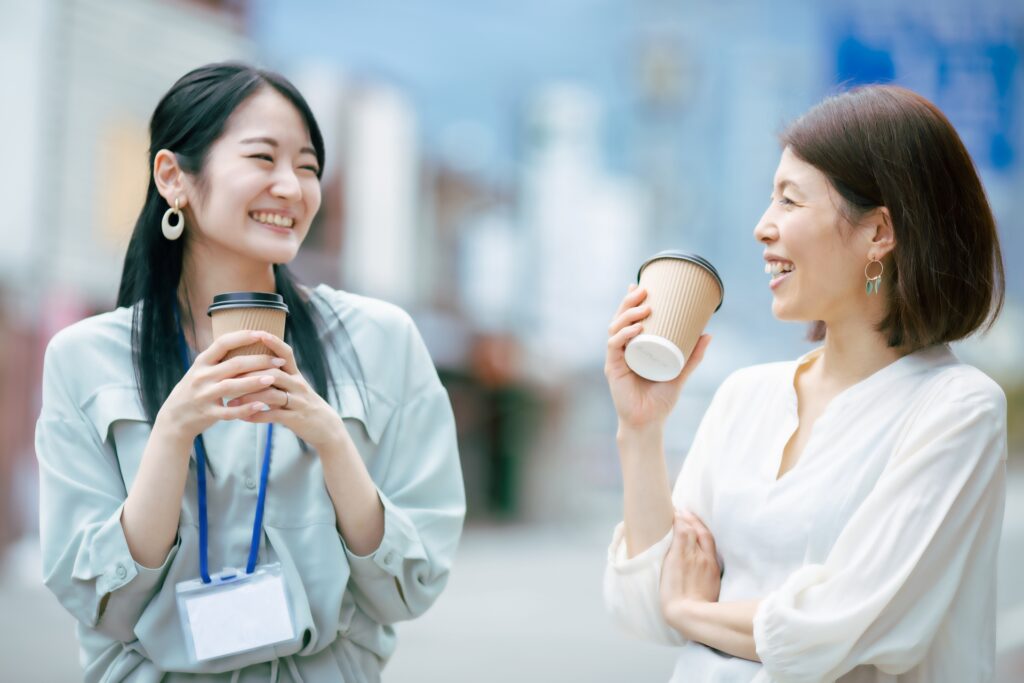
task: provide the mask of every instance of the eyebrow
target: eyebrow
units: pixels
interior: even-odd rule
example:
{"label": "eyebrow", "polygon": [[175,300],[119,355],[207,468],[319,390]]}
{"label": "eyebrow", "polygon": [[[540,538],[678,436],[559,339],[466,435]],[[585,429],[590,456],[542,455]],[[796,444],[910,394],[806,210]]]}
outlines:
{"label": "eyebrow", "polygon": [[[280,145],[276,139],[269,137],[256,137],[254,138],[247,138],[240,141],[241,144],[247,144],[260,143],[267,144],[276,148]],[[309,146],[301,148],[300,153],[308,153],[314,156],[317,156],[315,150]]]}
{"label": "eyebrow", "polygon": [[779,191],[783,191],[789,187],[791,187],[798,192],[802,191],[800,187],[797,183],[793,181],[788,179],[784,179],[781,183],[778,183],[778,187]]}

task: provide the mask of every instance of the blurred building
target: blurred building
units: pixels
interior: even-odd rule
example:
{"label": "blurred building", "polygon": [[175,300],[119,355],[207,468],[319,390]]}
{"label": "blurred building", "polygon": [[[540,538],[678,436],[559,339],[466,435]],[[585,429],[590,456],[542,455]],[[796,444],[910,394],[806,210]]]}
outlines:
{"label": "blurred building", "polygon": [[646,195],[634,180],[613,175],[607,169],[600,141],[601,103],[594,93],[577,85],[548,85],[537,92],[527,111],[523,174],[521,180],[520,217],[525,244],[520,303],[525,312],[521,331],[537,375],[556,381],[573,373],[602,367],[607,323],[633,278],[649,234]]}
{"label": "blurred building", "polygon": [[38,406],[42,351],[53,332],[87,315],[110,308],[115,302],[125,247],[144,196],[147,173],[148,120],[160,96],[186,71],[203,63],[229,58],[252,58],[252,44],[245,35],[240,2],[160,2],[156,0],[41,0],[29,3],[0,2],[0,64],[8,94],[0,114],[9,163],[0,165],[0,185],[3,189],[5,219],[0,224],[0,332],[0,379],[0,408],[5,436],[0,445],[0,542],[35,528],[36,484],[32,439]]}
{"label": "blurred building", "polygon": [[21,152],[25,166],[5,166],[1,180],[12,202],[14,221],[4,222],[2,238],[6,246],[0,259],[0,284],[34,304],[41,301],[41,284],[66,287],[90,302],[109,304],[116,295],[124,249],[145,192],[149,118],[160,96],[187,70],[207,62],[229,58],[251,58],[254,53],[236,3],[196,2],[160,2],[156,0],[42,0],[6,9],[3,25],[15,40],[0,40],[0,61],[25,85],[17,107],[5,107],[1,122]]}

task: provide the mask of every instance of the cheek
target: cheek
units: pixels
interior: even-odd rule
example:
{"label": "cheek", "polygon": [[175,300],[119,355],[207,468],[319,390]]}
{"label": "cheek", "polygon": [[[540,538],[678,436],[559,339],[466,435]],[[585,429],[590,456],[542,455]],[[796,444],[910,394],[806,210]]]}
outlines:
{"label": "cheek", "polygon": [[322,189],[319,181],[311,181],[304,190],[304,195],[309,210],[310,218],[319,209],[322,199]]}

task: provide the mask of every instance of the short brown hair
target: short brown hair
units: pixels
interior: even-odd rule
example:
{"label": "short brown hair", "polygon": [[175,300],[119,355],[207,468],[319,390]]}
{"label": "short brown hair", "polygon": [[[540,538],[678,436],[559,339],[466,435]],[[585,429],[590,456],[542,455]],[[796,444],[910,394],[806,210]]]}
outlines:
{"label": "short brown hair", "polygon": [[[887,84],[859,88],[824,100],[795,121],[781,136],[782,145],[823,173],[845,202],[843,213],[853,219],[879,206],[889,208],[896,244],[886,269],[888,312],[877,328],[887,337],[888,345],[912,350],[961,339],[993,324],[1003,305],[1005,285],[1004,271],[995,221],[973,163],[957,132],[941,111],[927,99],[907,89]],[[812,327],[811,340],[823,340],[826,326],[819,321]]]}

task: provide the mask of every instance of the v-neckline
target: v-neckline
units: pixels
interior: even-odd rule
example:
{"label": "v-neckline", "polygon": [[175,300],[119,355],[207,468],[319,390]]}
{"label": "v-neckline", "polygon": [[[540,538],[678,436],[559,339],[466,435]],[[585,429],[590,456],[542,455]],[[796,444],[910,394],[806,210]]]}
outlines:
{"label": "v-neckline", "polygon": [[913,361],[921,357],[927,363],[931,356],[943,352],[947,355],[952,356],[947,346],[925,348],[905,355],[880,368],[866,377],[842,390],[830,399],[814,422],[796,461],[783,473],[779,476],[786,448],[800,426],[799,411],[799,398],[796,386],[797,375],[802,367],[820,358],[824,353],[826,347],[820,346],[806,353],[796,360],[788,373],[787,392],[789,415],[793,426],[782,442],[781,447],[777,446],[773,455],[771,475],[773,484],[779,484],[790,477],[806,458],[818,425],[837,410],[836,406],[850,400],[850,396],[854,396],[887,377],[897,377],[912,370],[917,364]]}

